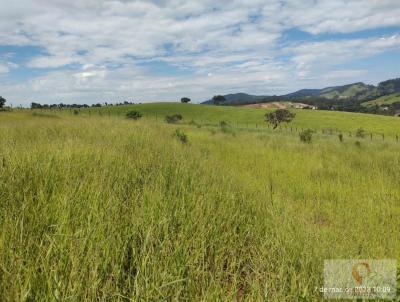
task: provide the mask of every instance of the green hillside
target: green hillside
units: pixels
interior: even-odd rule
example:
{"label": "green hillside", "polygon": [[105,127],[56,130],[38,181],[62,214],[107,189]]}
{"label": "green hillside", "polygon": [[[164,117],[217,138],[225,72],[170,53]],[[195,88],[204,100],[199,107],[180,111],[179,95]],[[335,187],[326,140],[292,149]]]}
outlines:
{"label": "green hillside", "polygon": [[[96,115],[100,112],[104,115],[110,114],[123,116],[128,112],[132,110],[136,110],[142,113],[145,118],[157,119],[162,120],[167,115],[178,113],[184,117],[184,122],[196,121],[201,124],[206,123],[212,123],[216,124],[222,120],[243,126],[255,127],[256,126],[267,125],[264,121],[264,114],[270,110],[263,109],[254,109],[241,107],[219,106],[191,104],[171,103],[153,103],[149,104],[144,104],[95,108],[80,110],[84,114],[88,114],[90,109],[91,114]],[[301,128],[324,129],[330,128],[345,131],[355,131],[359,128],[364,128],[367,132],[382,133],[393,136],[400,133],[400,118],[385,116],[368,114],[315,110],[300,110],[292,110],[296,113],[296,117],[291,126]]]}
{"label": "green hillside", "polygon": [[[360,105],[360,103],[369,101],[384,96],[400,92],[400,79],[393,79],[379,83],[377,86],[365,84],[360,82],[345,85],[328,87],[320,89],[302,89],[288,94],[276,96],[257,96],[240,93],[225,95],[225,100],[220,104],[227,105],[238,105],[275,102],[292,101],[310,104],[322,109],[355,112],[365,112],[366,108]],[[206,101],[204,104],[214,105],[214,101]],[[380,112],[372,111],[369,113],[382,113]]]}
{"label": "green hillside", "polygon": [[362,83],[356,83],[354,84],[324,89],[323,89],[318,96],[323,98],[332,99],[336,98],[340,99],[353,98],[355,97],[360,98],[364,98],[376,94],[376,87]]}
{"label": "green hillside", "polygon": [[386,95],[378,98],[374,100],[362,103],[362,105],[368,107],[377,105],[378,106],[384,105],[388,105],[392,104],[396,102],[400,102],[400,93],[393,93],[395,94]]}

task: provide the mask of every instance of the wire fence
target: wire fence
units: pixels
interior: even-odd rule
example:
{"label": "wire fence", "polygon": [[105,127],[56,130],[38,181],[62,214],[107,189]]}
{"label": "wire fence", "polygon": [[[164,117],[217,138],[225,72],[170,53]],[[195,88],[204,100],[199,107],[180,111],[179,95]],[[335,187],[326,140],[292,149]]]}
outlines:
{"label": "wire fence", "polygon": [[[265,122],[255,123],[232,121],[225,121],[228,126],[238,130],[253,131],[258,131],[260,132],[268,130],[272,130],[275,132],[299,133],[309,129],[314,133],[324,135],[349,137],[362,139],[366,139],[373,141],[380,140],[378,141],[393,140],[399,143],[400,139],[400,134],[388,135],[384,133],[372,132],[365,131],[361,128],[357,130],[341,130],[337,128],[318,128],[303,127],[287,124],[281,124],[275,129],[269,124]],[[89,117],[94,116],[104,117],[121,116],[125,116],[126,112],[118,110],[108,110],[93,108],[78,109],[70,108],[67,109],[57,108],[55,109],[30,109],[34,111],[49,112],[56,114],[63,114],[68,113],[74,115],[84,115]],[[215,121],[199,118],[201,119],[192,119],[181,122],[178,124],[193,125],[199,125],[203,127],[220,127],[220,121]],[[150,115],[146,113],[146,118],[162,122],[165,122],[165,115],[155,114]]]}

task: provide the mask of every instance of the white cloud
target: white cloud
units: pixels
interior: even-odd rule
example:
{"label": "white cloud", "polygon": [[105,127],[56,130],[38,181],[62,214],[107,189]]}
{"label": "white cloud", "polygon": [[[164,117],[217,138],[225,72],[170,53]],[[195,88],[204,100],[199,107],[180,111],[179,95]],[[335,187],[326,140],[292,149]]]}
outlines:
{"label": "white cloud", "polygon": [[[8,73],[12,70],[10,69],[18,68],[18,65],[14,63],[10,62],[4,62],[0,61],[0,75],[3,74],[3,75]],[[7,57],[6,55],[5,58]]]}
{"label": "white cloud", "polygon": [[0,65],[0,75],[3,74],[8,73],[9,71],[9,70],[8,66],[1,64]]}
{"label": "white cloud", "polygon": [[314,34],[327,33],[325,32],[338,33],[345,33],[381,27],[394,26],[400,26],[400,18],[398,18],[400,11],[400,4],[398,0],[316,0],[288,0],[281,6],[280,15],[286,20],[285,23],[293,27],[297,27]]}
{"label": "white cloud", "polygon": [[286,51],[292,54],[292,60],[300,72],[307,74],[313,71],[313,69],[319,69],[337,65],[355,59],[359,59],[375,55],[379,53],[396,49],[400,49],[400,35],[392,35],[394,36],[360,39],[345,40],[327,41],[307,43],[298,44],[287,48]]}
{"label": "white cloud", "polygon": [[[31,45],[39,47],[43,50],[41,54],[30,58],[25,67],[44,69],[46,74],[22,83],[0,84],[1,91],[7,91],[16,101],[25,101],[31,97],[51,101],[61,97],[65,101],[94,100],[103,96],[134,96],[147,100],[161,100],[174,99],[185,93],[195,99],[202,100],[213,94],[245,90],[252,93],[274,93],[285,92],[318,78],[323,71],[326,79],[349,78],[366,75],[357,69],[347,68],[338,69],[335,65],[399,48],[399,36],[296,43],[283,40],[285,31],[296,28],[315,35],[326,33],[345,33],[388,26],[400,26],[400,2],[396,0],[226,0],[217,1],[207,0],[188,1],[184,0],[90,0],[78,1],[56,0],[20,0],[16,1],[0,0],[0,45]],[[182,71],[184,75],[153,74],[146,64],[156,64],[160,61]],[[0,73],[9,73],[11,67],[0,62]],[[58,69],[49,73],[48,68]]]}

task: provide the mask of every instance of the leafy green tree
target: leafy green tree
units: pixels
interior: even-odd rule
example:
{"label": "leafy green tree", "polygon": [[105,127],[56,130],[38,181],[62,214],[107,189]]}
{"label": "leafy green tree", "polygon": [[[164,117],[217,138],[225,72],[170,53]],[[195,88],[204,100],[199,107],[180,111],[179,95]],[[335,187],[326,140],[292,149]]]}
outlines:
{"label": "leafy green tree", "polygon": [[187,103],[191,102],[191,99],[186,97],[182,97],[184,98],[181,98],[181,103]]}
{"label": "leafy green tree", "polygon": [[284,122],[287,123],[291,122],[294,118],[295,114],[285,109],[278,109],[274,111],[266,114],[265,113],[265,118],[268,123],[272,125],[273,129],[276,129],[280,124]]}
{"label": "leafy green tree", "polygon": [[0,97],[0,108],[3,108],[5,106],[6,100],[6,99],[1,96]]}
{"label": "leafy green tree", "polygon": [[219,105],[226,101],[226,98],[224,96],[220,95],[215,95],[212,99],[214,104],[217,105]]}

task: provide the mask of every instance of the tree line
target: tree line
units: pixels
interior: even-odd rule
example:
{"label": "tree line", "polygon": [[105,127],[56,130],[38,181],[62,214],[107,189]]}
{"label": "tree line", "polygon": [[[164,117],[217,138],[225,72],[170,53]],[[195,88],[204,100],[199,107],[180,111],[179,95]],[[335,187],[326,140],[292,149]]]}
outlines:
{"label": "tree line", "polygon": [[[84,108],[97,107],[118,106],[141,104],[142,103],[137,103],[126,101],[118,103],[107,103],[109,102],[102,103],[97,103],[89,105],[87,104],[75,104],[77,103],[69,104],[60,103],[50,104],[42,104],[37,102],[33,102],[30,104],[30,108],[33,109],[61,109],[68,108],[77,109]],[[187,103],[191,102],[191,99],[187,97],[184,97],[180,99],[181,103]]]}
{"label": "tree line", "polygon": [[69,104],[60,103],[58,104],[43,104],[35,102],[32,102],[30,106],[31,109],[58,109],[71,108],[75,109],[84,108],[97,107],[114,106],[133,105],[136,103],[132,102],[124,101],[126,102],[116,103],[106,103],[108,102],[102,103],[97,103],[89,105],[87,104],[75,104],[77,103]]}

